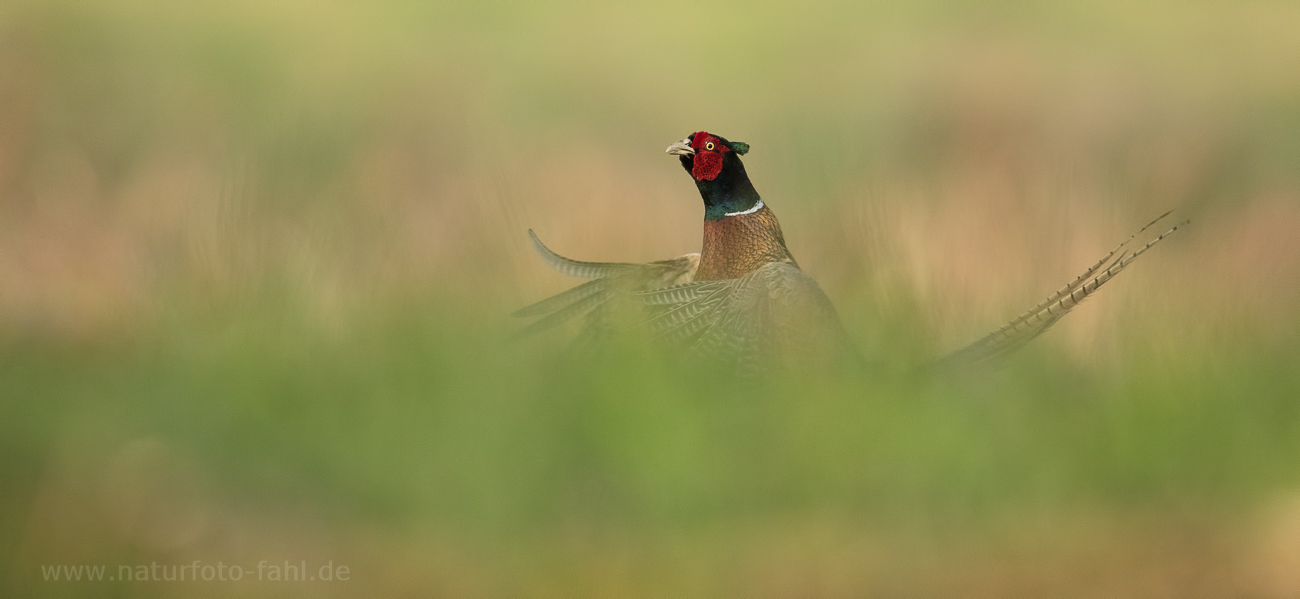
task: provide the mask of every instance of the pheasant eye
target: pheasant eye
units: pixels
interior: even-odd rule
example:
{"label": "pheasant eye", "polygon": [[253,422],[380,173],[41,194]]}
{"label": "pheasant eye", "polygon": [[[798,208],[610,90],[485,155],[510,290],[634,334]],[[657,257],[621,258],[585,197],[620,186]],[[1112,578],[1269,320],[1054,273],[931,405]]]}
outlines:
{"label": "pheasant eye", "polygon": [[715,145],[714,142],[710,141],[705,143],[705,149],[711,151],[715,149]]}

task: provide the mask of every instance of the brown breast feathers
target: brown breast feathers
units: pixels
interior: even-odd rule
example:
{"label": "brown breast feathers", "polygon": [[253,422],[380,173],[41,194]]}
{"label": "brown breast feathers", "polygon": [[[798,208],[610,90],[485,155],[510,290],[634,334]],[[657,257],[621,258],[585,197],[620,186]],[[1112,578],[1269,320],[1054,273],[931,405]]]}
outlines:
{"label": "brown breast feathers", "polygon": [[739,278],[765,264],[772,262],[783,262],[797,265],[785,245],[780,226],[774,213],[764,206],[754,213],[723,217],[717,220],[705,220],[704,225],[703,245],[699,267],[694,280],[711,280]]}

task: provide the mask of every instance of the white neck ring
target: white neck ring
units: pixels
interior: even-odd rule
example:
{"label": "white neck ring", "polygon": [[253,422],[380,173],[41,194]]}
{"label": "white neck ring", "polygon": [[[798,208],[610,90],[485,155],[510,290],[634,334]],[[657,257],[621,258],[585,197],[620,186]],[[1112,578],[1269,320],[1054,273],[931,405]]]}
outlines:
{"label": "white neck ring", "polygon": [[763,201],[760,199],[754,206],[746,210],[742,211],[727,213],[724,214],[724,217],[738,216],[743,215],[751,214],[756,212],[762,209],[764,205]]}

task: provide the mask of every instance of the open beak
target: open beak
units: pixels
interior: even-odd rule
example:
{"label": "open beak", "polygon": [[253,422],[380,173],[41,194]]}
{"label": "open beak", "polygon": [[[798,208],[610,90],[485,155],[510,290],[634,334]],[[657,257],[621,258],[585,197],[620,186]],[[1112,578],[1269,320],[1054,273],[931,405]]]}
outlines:
{"label": "open beak", "polygon": [[669,154],[681,156],[692,156],[695,154],[695,150],[691,146],[691,140],[688,138],[675,142],[667,148],[666,152]]}

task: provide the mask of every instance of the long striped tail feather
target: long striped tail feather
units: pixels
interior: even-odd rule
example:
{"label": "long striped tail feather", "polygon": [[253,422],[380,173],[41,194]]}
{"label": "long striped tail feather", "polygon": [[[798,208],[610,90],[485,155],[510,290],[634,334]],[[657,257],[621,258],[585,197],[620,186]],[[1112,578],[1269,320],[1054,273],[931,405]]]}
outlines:
{"label": "long striped tail feather", "polygon": [[952,353],[940,360],[940,364],[958,364],[969,365],[985,363],[1005,355],[1029,342],[1044,332],[1084,300],[1090,297],[1147,251],[1190,222],[1185,220],[1175,225],[1136,250],[1128,251],[1124,250],[1137,236],[1169,215],[1170,211],[1153,220],[1099,260],[1082,274],[1040,303],[996,330],[962,349]]}

